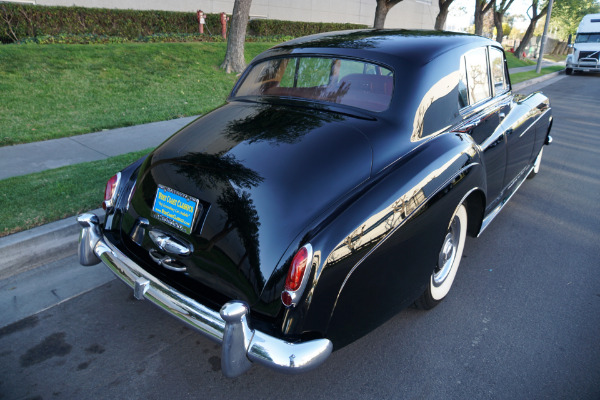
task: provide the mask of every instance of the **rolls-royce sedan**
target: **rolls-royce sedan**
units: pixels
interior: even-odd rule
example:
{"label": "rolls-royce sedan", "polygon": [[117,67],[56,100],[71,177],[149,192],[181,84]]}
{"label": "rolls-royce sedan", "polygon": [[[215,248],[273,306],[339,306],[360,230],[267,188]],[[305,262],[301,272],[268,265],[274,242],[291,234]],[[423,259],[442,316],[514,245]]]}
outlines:
{"label": "rolls-royce sedan", "polygon": [[106,184],[103,221],[91,213],[77,217],[81,228],[79,258],[83,266],[103,262],[134,291],[136,299],[146,299],[222,345],[222,372],[229,377],[239,376],[255,363],[283,372],[302,372],[321,365],[332,352],[374,329],[410,304],[428,310],[448,296],[458,270],[467,234],[478,237],[525,180],[538,174],[544,145],[551,142],[552,115],[549,100],[541,92],[526,96],[512,94],[504,52],[496,42],[477,36],[453,33],[393,30],[357,30],[314,35],[279,44],[255,58],[240,77],[224,105],[190,123],[143,158],[113,176]]}

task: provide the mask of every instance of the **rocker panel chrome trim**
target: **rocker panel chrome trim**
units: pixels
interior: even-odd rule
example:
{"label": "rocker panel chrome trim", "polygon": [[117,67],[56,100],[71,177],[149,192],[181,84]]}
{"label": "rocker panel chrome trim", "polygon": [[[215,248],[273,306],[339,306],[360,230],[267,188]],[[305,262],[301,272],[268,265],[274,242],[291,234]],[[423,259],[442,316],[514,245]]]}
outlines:
{"label": "rocker panel chrome trim", "polygon": [[510,195],[506,197],[492,210],[485,216],[482,222],[480,230],[476,237],[479,237],[489,225],[493,219],[497,216],[504,207],[519,189],[533,169],[533,166],[531,166],[525,170],[519,178],[518,182],[514,184],[514,190],[511,191]]}

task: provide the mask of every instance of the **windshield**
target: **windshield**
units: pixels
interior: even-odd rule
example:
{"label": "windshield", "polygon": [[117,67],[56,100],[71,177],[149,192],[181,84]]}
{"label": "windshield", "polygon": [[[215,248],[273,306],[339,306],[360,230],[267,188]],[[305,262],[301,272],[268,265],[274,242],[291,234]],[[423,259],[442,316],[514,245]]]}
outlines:
{"label": "windshield", "polygon": [[271,96],[286,98],[298,98],[352,106],[371,111],[381,112],[387,109],[391,100],[394,83],[393,74],[391,70],[375,64],[361,61],[323,57],[290,57],[266,60],[255,65],[233,95],[233,98]]}
{"label": "windshield", "polygon": [[575,43],[600,43],[600,33],[582,33],[577,35]]}

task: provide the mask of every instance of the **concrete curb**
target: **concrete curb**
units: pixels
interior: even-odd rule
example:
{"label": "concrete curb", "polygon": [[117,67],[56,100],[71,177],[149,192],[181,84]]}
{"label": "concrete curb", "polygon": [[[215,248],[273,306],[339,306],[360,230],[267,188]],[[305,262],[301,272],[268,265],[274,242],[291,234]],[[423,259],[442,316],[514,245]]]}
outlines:
{"label": "concrete curb", "polygon": [[[65,219],[4,237],[0,238],[0,281],[9,277],[57,260],[76,254],[78,241],[79,227],[74,216]],[[102,219],[104,214],[102,209],[90,211]]]}

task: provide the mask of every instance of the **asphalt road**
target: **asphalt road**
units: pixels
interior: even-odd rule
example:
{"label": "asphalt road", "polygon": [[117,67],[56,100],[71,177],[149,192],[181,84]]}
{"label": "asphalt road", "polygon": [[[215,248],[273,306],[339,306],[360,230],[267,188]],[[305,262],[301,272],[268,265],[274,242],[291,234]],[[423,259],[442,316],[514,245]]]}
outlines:
{"label": "asphalt road", "polygon": [[[79,296],[62,298],[62,303],[0,329],[0,399],[190,399],[194,398],[211,399],[336,399],[600,399],[600,186],[600,75],[567,76],[544,88],[554,107],[554,144],[545,148],[540,175],[527,182],[480,238],[468,240],[462,265],[449,298],[429,313],[408,308],[374,332],[333,354],[321,368],[300,376],[285,376],[256,366],[239,378],[228,380],[220,374],[220,348],[147,303],[134,300],[130,289],[113,279]],[[62,262],[63,271],[80,268],[73,257]],[[4,290],[18,290],[22,283],[17,282]],[[49,275],[53,268],[40,269]],[[44,276],[38,278],[53,286]],[[58,298],[62,291],[52,289]],[[80,273],[76,280],[86,279]]]}

